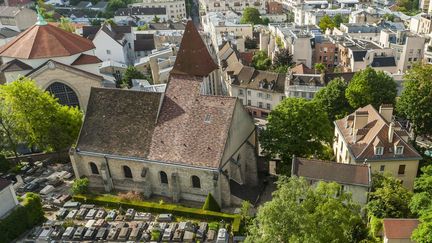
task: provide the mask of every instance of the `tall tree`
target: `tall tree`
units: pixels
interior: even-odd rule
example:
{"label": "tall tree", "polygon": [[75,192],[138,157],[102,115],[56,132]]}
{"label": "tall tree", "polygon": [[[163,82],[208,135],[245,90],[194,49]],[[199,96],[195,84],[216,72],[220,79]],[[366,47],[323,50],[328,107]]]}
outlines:
{"label": "tall tree", "polygon": [[326,69],[326,66],[322,63],[316,63],[314,66],[315,70],[319,72],[320,73],[325,73]]}
{"label": "tall tree", "polygon": [[329,15],[324,15],[319,22],[319,26],[322,32],[324,32],[328,29],[333,30],[334,27],[336,26],[334,22]]}
{"label": "tall tree", "polygon": [[346,96],[351,106],[355,109],[371,104],[377,109],[382,104],[395,104],[395,100],[397,93],[397,86],[393,78],[381,71],[377,71],[370,67],[363,70],[356,73],[346,89]]}
{"label": "tall tree", "polygon": [[313,100],[315,102],[327,113],[330,122],[333,122],[334,120],[342,118],[353,110],[345,96],[345,92],[347,88],[347,84],[344,80],[340,78],[336,78],[328,83],[327,86],[318,91],[315,96]]}
{"label": "tall tree", "polygon": [[45,150],[60,150],[68,148],[76,141],[82,121],[82,113],[75,107],[69,107],[60,105],[54,97],[49,92],[39,89],[36,85],[34,81],[27,78],[22,78],[6,85],[0,86],[0,98],[5,109],[9,111],[8,118],[17,137],[20,142],[25,142],[32,146],[34,145]]}
{"label": "tall tree", "polygon": [[284,163],[290,163],[293,155],[304,157],[315,155],[320,156],[325,155],[325,145],[330,143],[332,138],[332,128],[326,113],[315,103],[302,98],[287,98],[282,101],[270,114],[268,118],[268,123],[265,130],[262,131],[260,138],[261,144],[265,152],[271,156],[280,155]]}
{"label": "tall tree", "polygon": [[271,60],[264,51],[257,51],[254,55],[252,61],[252,66],[257,69],[260,70],[267,70],[270,68],[271,64]]}
{"label": "tall tree", "polygon": [[409,190],[402,186],[401,180],[395,178],[390,175],[374,174],[373,177],[373,181],[375,184],[373,189],[374,191],[369,194],[369,201],[366,206],[369,214],[381,219],[386,218],[408,218],[411,214],[409,207],[409,203],[413,194]]}
{"label": "tall tree", "polygon": [[411,122],[414,132],[415,138],[417,135],[432,136],[432,65],[426,64],[416,64],[404,77],[404,89],[400,98],[397,103],[397,111]]}
{"label": "tall tree", "polygon": [[288,49],[281,49],[275,53],[273,61],[273,68],[275,69],[279,67],[290,67],[294,65],[293,58],[292,54],[290,54]]}
{"label": "tall tree", "polygon": [[277,191],[274,192],[272,200],[266,203],[259,208],[254,224],[250,228],[250,234],[246,237],[246,242],[309,242],[313,243],[326,242],[359,242],[367,237],[367,232],[360,213],[360,207],[352,201],[351,195],[344,192],[338,184],[321,182],[315,187],[310,186],[308,182],[303,178],[292,177],[292,178],[281,177],[277,184]]}
{"label": "tall tree", "polygon": [[133,66],[129,66],[126,70],[124,74],[120,84],[117,84],[118,87],[126,87],[131,88],[132,86],[132,79],[144,79],[145,77],[145,75],[138,70]]}
{"label": "tall tree", "polygon": [[243,12],[242,17],[240,21],[241,24],[251,24],[255,25],[263,23],[262,22],[261,15],[257,8],[250,7],[246,7]]}
{"label": "tall tree", "polygon": [[335,25],[335,27],[339,28],[341,23],[348,23],[348,17],[345,17],[341,14],[337,14],[333,17],[333,21]]}
{"label": "tall tree", "polygon": [[420,223],[417,229],[413,232],[412,239],[420,243],[428,243],[432,242],[432,165],[427,166],[422,168],[423,174],[415,180],[414,187],[415,193],[410,203],[410,207],[411,211],[419,216]]}

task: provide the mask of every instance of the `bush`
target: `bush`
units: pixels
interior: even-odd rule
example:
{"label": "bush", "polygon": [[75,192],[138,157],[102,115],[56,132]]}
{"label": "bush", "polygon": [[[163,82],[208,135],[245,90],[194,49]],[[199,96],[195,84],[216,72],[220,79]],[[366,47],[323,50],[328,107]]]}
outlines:
{"label": "bush", "polygon": [[161,233],[159,230],[153,230],[151,233],[151,241],[159,241]]}
{"label": "bush", "polygon": [[75,194],[81,194],[86,193],[88,192],[89,180],[88,178],[83,178],[79,179],[75,179],[71,188],[72,193]]}
{"label": "bush", "polygon": [[203,210],[207,210],[216,212],[220,212],[221,210],[220,206],[219,205],[212,195],[213,194],[209,193],[202,208]]}
{"label": "bush", "polygon": [[238,232],[240,226],[241,220],[240,216],[231,214],[209,211],[201,209],[184,207],[179,205],[168,204],[166,203],[162,204],[151,202],[138,201],[122,202],[119,198],[112,195],[101,195],[97,196],[85,195],[74,195],[73,200],[86,203],[106,206],[107,207],[117,208],[121,207],[126,208],[133,208],[140,211],[144,211],[152,213],[170,213],[176,216],[192,218],[193,219],[203,219],[208,221],[213,220],[219,221],[222,219],[227,222],[232,222],[232,232]]}
{"label": "bush", "polygon": [[27,193],[23,203],[23,206],[19,206],[11,213],[5,218],[0,221],[0,242],[11,242],[22,234],[26,231],[43,222],[45,218],[44,217],[44,213],[42,209],[42,204],[39,195],[32,193]]}

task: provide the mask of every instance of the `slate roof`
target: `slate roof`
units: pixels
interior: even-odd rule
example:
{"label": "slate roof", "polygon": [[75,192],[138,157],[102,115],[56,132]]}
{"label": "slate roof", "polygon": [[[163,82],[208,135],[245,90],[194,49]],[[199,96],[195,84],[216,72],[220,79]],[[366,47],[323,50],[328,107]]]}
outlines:
{"label": "slate roof", "polygon": [[372,67],[392,67],[396,66],[396,62],[394,57],[383,57],[377,56],[376,58],[375,56],[371,64]]}
{"label": "slate roof", "polygon": [[383,225],[384,235],[389,239],[410,239],[413,231],[418,227],[419,221],[418,219],[394,219],[386,218],[384,219],[383,220]]}
{"label": "slate roof", "polygon": [[13,37],[19,35],[17,34],[21,33],[14,30],[10,29],[6,27],[0,29],[0,39],[4,39]]}
{"label": "slate roof", "polygon": [[134,40],[134,50],[137,51],[150,51],[154,49],[155,49],[154,35],[152,34],[136,34],[136,40]]}
{"label": "slate roof", "polygon": [[88,39],[93,40],[98,31],[99,31],[100,27],[101,26],[83,26],[82,31],[83,29],[82,35],[83,37]]}
{"label": "slate roof", "polygon": [[107,7],[108,6],[108,2],[104,1],[99,1],[99,2],[92,6],[91,8],[98,9],[102,9]]}
{"label": "slate roof", "polygon": [[17,71],[32,70],[33,68],[25,63],[17,59],[13,59],[13,60],[6,63],[1,66],[0,69],[1,72],[12,72]]}
{"label": "slate roof", "polygon": [[113,14],[116,16],[127,16],[146,15],[165,15],[166,13],[166,8],[156,7],[149,8],[145,7],[139,7],[133,6],[135,7],[123,8],[119,9]]}
{"label": "slate roof", "polygon": [[362,61],[363,61],[363,60],[366,55],[367,51],[365,50],[355,50],[357,51],[353,51],[353,58],[355,62]]}
{"label": "slate roof", "polygon": [[[392,142],[389,141],[389,135],[388,137],[390,123],[386,121],[372,105],[368,105],[358,109],[354,112],[344,118],[335,121],[336,129],[338,129],[347,143],[349,150],[354,157],[356,161],[363,162],[365,158],[369,161],[387,159],[385,160],[410,159],[421,159],[420,154],[413,148],[411,144],[404,141],[402,136],[408,136],[407,132],[401,128],[400,124],[396,123]],[[357,113],[367,114],[367,122],[365,126],[355,131],[353,130],[354,122],[354,118]],[[374,155],[374,143],[377,139],[381,142],[384,149],[383,155]],[[393,150],[395,143],[399,143],[404,147],[402,155],[395,155]]]}
{"label": "slate roof", "polygon": [[1,191],[7,187],[11,184],[11,181],[1,178],[0,179],[0,191]]}
{"label": "slate roof", "polygon": [[207,48],[198,31],[194,25],[192,21],[188,21],[180,46],[180,48],[177,54],[176,60],[170,74],[178,74],[198,76],[206,76],[218,68],[217,64],[214,61],[210,55]]}
{"label": "slate roof", "polygon": [[101,63],[102,61],[97,57],[92,55],[82,54],[70,65],[81,65],[90,64]]}
{"label": "slate roof", "polygon": [[7,6],[0,6],[0,16],[3,17],[13,17],[17,15],[21,10],[19,7]]}
{"label": "slate roof", "polygon": [[63,30],[50,24],[46,25],[34,25],[0,48],[0,56],[10,57],[14,58],[33,59],[68,56],[94,49],[95,47],[91,41],[80,36]]}
{"label": "slate roof", "polygon": [[78,8],[82,8],[83,9],[88,7],[89,5],[92,6],[92,4],[88,1],[81,1],[74,7]]}
{"label": "slate roof", "polygon": [[330,161],[315,160],[313,159],[311,160],[303,158],[299,158],[295,157],[293,160],[292,170],[292,174],[300,177],[304,177],[310,179],[320,180],[330,182],[336,182],[342,184],[358,185],[368,187],[370,186],[370,173],[368,165],[358,165],[338,163]]}

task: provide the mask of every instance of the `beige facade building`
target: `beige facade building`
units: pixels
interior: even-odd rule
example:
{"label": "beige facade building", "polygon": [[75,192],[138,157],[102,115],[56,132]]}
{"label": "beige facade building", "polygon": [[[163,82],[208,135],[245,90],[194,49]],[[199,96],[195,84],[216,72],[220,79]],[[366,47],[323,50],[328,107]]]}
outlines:
{"label": "beige facade building", "polygon": [[[208,193],[212,193],[217,201],[223,206],[241,203],[242,195],[245,191],[258,192],[255,187],[257,185],[256,138],[254,123],[238,99],[231,97],[202,95],[203,87],[206,78],[217,68],[193,23],[189,21],[165,93],[96,88],[92,90],[88,108],[76,148],[71,150],[70,155],[76,177],[89,177],[90,187],[102,189],[106,191],[140,191],[147,197],[154,195],[169,197],[174,201],[185,200],[204,202]],[[112,99],[123,100],[113,104]],[[117,124],[115,129],[111,128],[113,124]]]}
{"label": "beige facade building", "polygon": [[181,0],[141,0],[140,2],[136,2],[130,5],[134,6],[146,8],[166,8],[166,16],[171,20],[181,20],[186,18],[186,10],[185,1]]}
{"label": "beige facade building", "polygon": [[12,7],[6,6],[0,6],[0,28],[6,27],[17,31],[22,31],[32,26],[36,21],[37,16],[35,11],[31,9],[27,8]]}
{"label": "beige facade building", "polygon": [[337,162],[348,164],[359,164],[366,163],[370,165],[373,172],[389,173],[402,181],[405,187],[412,190],[418,168],[418,164],[421,156],[408,141],[408,133],[403,129],[399,123],[393,120],[393,107],[389,105],[382,105],[379,112],[371,105],[369,105],[358,109],[353,113],[342,119],[335,121],[335,139],[333,147]]}
{"label": "beige facade building", "polygon": [[210,12],[221,12],[233,10],[237,12],[241,12],[247,7],[252,7],[256,8],[260,11],[261,15],[266,13],[266,0],[237,0],[233,1],[229,0],[199,0],[199,4],[202,9],[202,11],[207,13]]}

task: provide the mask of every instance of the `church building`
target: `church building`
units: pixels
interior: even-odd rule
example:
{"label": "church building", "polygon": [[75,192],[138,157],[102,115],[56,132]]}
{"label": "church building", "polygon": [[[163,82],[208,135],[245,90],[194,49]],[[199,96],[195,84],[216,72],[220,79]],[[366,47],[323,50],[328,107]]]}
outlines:
{"label": "church building", "polygon": [[65,105],[78,106],[85,111],[90,93],[91,87],[103,87],[105,82],[99,71],[101,60],[94,55],[94,51],[95,47],[91,41],[78,35],[66,31],[53,25],[47,23],[39,13],[37,23],[30,27],[5,45],[0,48],[1,65],[0,70],[2,74],[0,84],[12,82],[24,76],[34,79],[39,87],[50,92],[59,99],[60,103]]}
{"label": "church building", "polygon": [[186,27],[176,61],[164,93],[101,88],[92,88],[85,119],[76,146],[69,151],[76,178],[85,177],[90,178],[90,187],[110,192],[115,191],[133,191],[142,192],[147,198],[153,195],[169,197],[175,202],[182,200],[203,202],[210,192],[222,206],[237,205],[241,203],[241,198],[234,194],[233,189],[256,187],[258,182],[256,152],[256,132],[253,120],[238,99],[233,97],[206,95],[204,83],[218,67],[210,55],[200,35],[191,21]]}

